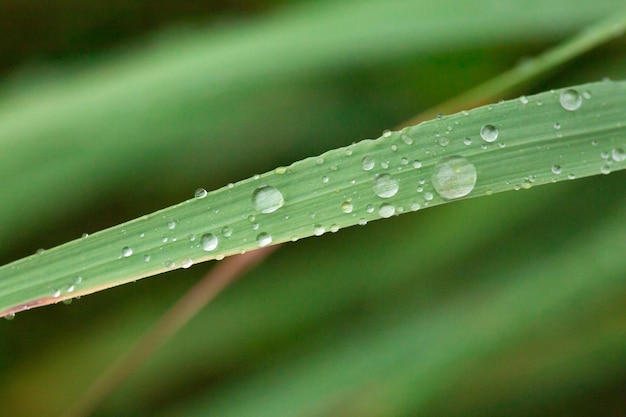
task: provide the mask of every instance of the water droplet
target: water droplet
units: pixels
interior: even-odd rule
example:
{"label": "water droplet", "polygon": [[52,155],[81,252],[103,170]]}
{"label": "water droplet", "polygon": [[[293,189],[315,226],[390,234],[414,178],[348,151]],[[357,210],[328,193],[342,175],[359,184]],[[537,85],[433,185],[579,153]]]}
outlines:
{"label": "water droplet", "polygon": [[168,259],[164,261],[163,264],[167,269],[171,269],[175,267],[175,263],[170,259]]}
{"label": "water droplet", "polygon": [[407,165],[408,165],[409,161],[408,158],[404,157],[402,157],[400,161],[400,164],[404,166]]}
{"label": "water droplet", "polygon": [[353,154],[353,150],[349,148],[346,148],[344,153],[346,157],[347,156],[351,156]]}
{"label": "water droplet", "polygon": [[556,121],[553,125],[553,128],[557,130],[559,130],[561,128],[561,124],[557,122]]}
{"label": "water droplet", "polygon": [[557,175],[562,173],[562,169],[560,165],[556,164],[554,164],[553,166],[552,164],[551,170],[553,174]]}
{"label": "water droplet", "polygon": [[36,254],[40,255],[44,253],[45,251],[45,249],[41,248],[40,248],[36,250]]}
{"label": "water droplet", "polygon": [[528,104],[528,98],[525,96],[521,96],[519,99],[521,103],[525,105],[526,104]]}
{"label": "water droplet", "polygon": [[15,317],[15,313],[8,313],[10,314],[6,314],[4,317],[5,320],[10,321],[14,319]]}
{"label": "water droplet", "polygon": [[603,165],[600,169],[600,171],[601,173],[606,175],[611,173],[611,168],[607,165]]}
{"label": "water droplet", "polygon": [[256,211],[263,213],[273,213],[284,205],[284,199],[282,193],[277,188],[267,185],[263,185],[254,190],[252,197],[252,202]]}
{"label": "water droplet", "polygon": [[621,148],[616,148],[612,150],[612,155],[611,153],[612,159],[616,162],[622,162],[626,160],[626,152]]}
{"label": "water droplet", "polygon": [[54,289],[52,293],[52,297],[56,298],[60,297],[61,293],[61,290],[59,289]]}
{"label": "water droplet", "polygon": [[415,202],[413,202],[412,204],[411,202],[410,209],[413,211],[418,211],[421,207],[419,203]]}
{"label": "water droplet", "polygon": [[401,140],[407,145],[411,145],[413,144],[413,140],[408,136],[406,134],[402,134],[401,136]]}
{"label": "water droplet", "polygon": [[128,257],[132,255],[133,254],[133,250],[132,249],[128,247],[124,247],[122,250],[122,256],[124,257]]}
{"label": "water droplet", "polygon": [[566,110],[570,111],[574,111],[581,107],[582,101],[582,97],[576,90],[572,89],[568,89],[561,92],[560,97],[560,103],[562,107]]}
{"label": "water droplet", "polygon": [[449,139],[446,137],[441,137],[438,142],[440,146],[445,147],[449,144]]}
{"label": "water droplet", "polygon": [[315,236],[320,236],[324,234],[325,232],[325,228],[322,226],[318,224],[317,224],[313,226],[313,232]]}
{"label": "water droplet", "polygon": [[329,182],[329,177],[327,176],[323,176],[322,178],[322,182],[326,184],[327,183]]}
{"label": "water droplet", "polygon": [[422,162],[419,160],[414,160],[412,164],[413,168],[418,169],[422,167]]}
{"label": "water droplet", "polygon": [[366,212],[369,213],[373,213],[374,211],[374,207],[370,204],[369,203],[366,207]]}
{"label": "water droplet", "polygon": [[396,144],[392,144],[390,148],[392,152],[396,152],[398,149],[398,148]]}
{"label": "water droplet", "polygon": [[427,192],[425,193],[424,194],[424,198],[426,201],[430,201],[433,200],[434,197],[432,193],[431,192]]}
{"label": "water droplet", "polygon": [[353,210],[353,206],[351,202],[350,201],[346,201],[341,204],[341,209],[344,213],[348,214],[352,212]]}
{"label": "water droplet", "polygon": [[439,195],[445,199],[453,199],[462,197],[468,195],[473,189],[477,179],[476,168],[465,158],[458,156],[454,156],[443,159],[434,166],[431,179],[433,186]]}
{"label": "water droplet", "polygon": [[390,168],[389,167],[389,163],[388,161],[385,161],[381,162],[381,168],[386,169]]}
{"label": "water droplet", "polygon": [[149,262],[151,260],[151,256],[147,254],[145,256],[144,254],[143,260],[144,258],[144,262]]}
{"label": "water droplet", "polygon": [[286,173],[288,169],[287,167],[282,166],[280,167],[275,168],[274,172],[279,175],[282,175]]}
{"label": "water droplet", "polygon": [[395,207],[392,205],[387,203],[383,203],[379,208],[378,212],[381,218],[388,218],[394,215],[395,213]]}
{"label": "water droplet", "polygon": [[389,198],[394,196],[398,192],[399,188],[397,180],[388,174],[380,174],[375,177],[373,186],[373,190],[376,195],[382,198]]}
{"label": "water droplet", "polygon": [[329,232],[336,233],[340,229],[338,225],[334,224],[332,224],[329,229],[331,231]]}
{"label": "water droplet", "polygon": [[200,242],[201,242],[201,246],[203,250],[209,252],[215,250],[218,245],[218,238],[214,235],[211,233],[207,233],[203,235],[202,236]]}
{"label": "water droplet", "polygon": [[222,228],[222,235],[227,238],[232,236],[233,230],[231,227],[227,226],[226,226]]}
{"label": "water droplet", "polygon": [[181,263],[182,268],[186,269],[192,266],[193,265],[193,261],[189,258],[185,259],[184,259]]}
{"label": "water droplet", "polygon": [[495,126],[491,125],[488,124],[483,126],[480,131],[480,135],[483,140],[487,142],[493,142],[497,139],[498,135],[498,130]]}
{"label": "water droplet", "polygon": [[463,143],[468,146],[472,144],[472,139],[468,137],[466,137],[463,139]]}
{"label": "water droplet", "polygon": [[195,190],[194,197],[197,199],[201,199],[207,196],[208,193],[207,192],[204,188],[199,188]]}
{"label": "water droplet", "polygon": [[323,157],[318,157],[316,160],[316,164],[320,165],[324,164],[325,161]]}
{"label": "water droplet", "polygon": [[361,163],[362,169],[366,171],[368,171],[374,168],[375,164],[375,161],[371,158],[367,156],[366,156],[362,159]]}
{"label": "water droplet", "polygon": [[382,135],[385,138],[387,138],[391,136],[392,132],[389,130],[385,130]]}
{"label": "water droplet", "polygon": [[65,305],[68,305],[72,303],[73,299],[72,301],[72,298],[69,298],[64,300],[61,302]]}
{"label": "water droplet", "polygon": [[256,240],[259,247],[263,247],[267,246],[272,243],[272,236],[265,232],[261,232],[263,233],[258,234]]}
{"label": "water droplet", "polygon": [[171,220],[167,222],[167,228],[171,230],[175,229],[177,224],[177,222],[173,220]]}

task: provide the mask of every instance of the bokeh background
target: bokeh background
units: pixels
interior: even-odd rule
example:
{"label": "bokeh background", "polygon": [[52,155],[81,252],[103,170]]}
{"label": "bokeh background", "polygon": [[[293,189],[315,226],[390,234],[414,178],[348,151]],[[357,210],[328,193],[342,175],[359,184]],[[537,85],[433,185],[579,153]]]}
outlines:
{"label": "bokeh background", "polygon": [[[0,0],[0,262],[5,263],[190,198],[197,187],[212,189],[379,133],[537,54],[623,7],[621,1],[488,1],[247,1],[27,1]],[[528,416],[626,416],[626,175],[619,173],[460,202],[285,245],[259,267],[241,279],[204,310],[97,409],[95,416]],[[214,264],[205,263],[88,296],[74,302],[34,309],[0,325],[0,416],[56,416]],[[626,42],[623,36],[589,53],[517,93],[524,94],[602,78],[626,78]]]}

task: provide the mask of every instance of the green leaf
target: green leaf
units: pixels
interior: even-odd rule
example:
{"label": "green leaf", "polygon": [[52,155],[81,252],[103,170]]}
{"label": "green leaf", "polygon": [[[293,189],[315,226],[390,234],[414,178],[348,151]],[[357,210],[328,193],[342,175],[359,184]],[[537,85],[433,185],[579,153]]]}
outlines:
{"label": "green leaf", "polygon": [[196,197],[177,205],[29,257],[0,268],[0,309],[9,312],[71,298],[167,271],[265,246],[299,239],[464,198],[476,197],[619,170],[626,168],[626,118],[622,110],[626,105],[626,82],[603,81],[524,97],[440,118],[394,132],[387,132],[378,140],[366,140],[282,167],[209,193],[197,192]]}

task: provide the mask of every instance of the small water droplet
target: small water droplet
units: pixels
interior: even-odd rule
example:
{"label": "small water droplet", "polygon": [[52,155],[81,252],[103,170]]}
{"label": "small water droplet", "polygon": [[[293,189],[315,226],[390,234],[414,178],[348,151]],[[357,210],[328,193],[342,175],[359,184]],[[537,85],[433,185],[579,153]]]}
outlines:
{"label": "small water droplet", "polygon": [[445,147],[449,144],[449,139],[446,137],[441,137],[438,142],[440,146]]}
{"label": "small water droplet", "polygon": [[233,230],[231,227],[227,226],[226,226],[222,228],[222,235],[227,238],[232,236]]}
{"label": "small water droplet", "polygon": [[554,164],[553,166],[552,164],[551,170],[553,174],[557,175],[562,173],[562,169],[560,165],[556,164]]}
{"label": "small water droplet", "polygon": [[480,131],[480,135],[483,140],[487,142],[493,142],[497,139],[498,135],[498,130],[495,126],[491,125],[488,124],[483,126]]}
{"label": "small water droplet", "polygon": [[468,137],[466,137],[463,139],[463,143],[468,146],[472,144],[472,139]]}
{"label": "small water droplet", "polygon": [[52,297],[56,298],[60,297],[61,293],[61,290],[59,289],[54,289],[52,292]]}
{"label": "small water droplet", "polygon": [[207,196],[208,193],[207,192],[204,188],[197,188],[194,193],[194,197],[197,199],[201,199]]}
{"label": "small water droplet", "polygon": [[286,173],[288,169],[287,168],[287,167],[282,166],[280,167],[275,168],[274,172],[279,175],[282,175]]}
{"label": "small water droplet", "polygon": [[408,136],[406,134],[402,134],[401,136],[401,140],[407,145],[411,145],[413,144],[413,140]]}
{"label": "small water droplet", "polygon": [[10,314],[6,314],[4,317],[5,320],[10,321],[14,319],[15,317],[15,313],[8,313]]}
{"label": "small water droplet", "polygon": [[611,173],[611,170],[610,166],[606,165],[602,165],[604,166],[601,166],[600,171],[601,173],[606,175]]}
{"label": "small water droplet", "polygon": [[128,247],[124,247],[121,252],[123,257],[129,257],[133,254],[133,250],[132,249]]}
{"label": "small water droplet", "polygon": [[528,104],[528,98],[525,96],[521,96],[519,99],[521,103],[525,105],[526,104]]}
{"label": "small water droplet", "polygon": [[572,180],[576,179],[576,178],[575,174],[571,173],[567,175],[568,179]]}
{"label": "small water droplet", "polygon": [[72,303],[73,299],[72,301],[72,298],[69,298],[64,300],[61,302],[65,305],[68,305]]}
{"label": "small water droplet", "polygon": [[419,160],[414,160],[412,164],[413,168],[418,169],[422,167],[422,162]]}
{"label": "small water droplet", "polygon": [[144,254],[143,260],[144,258],[144,262],[149,262],[151,260],[151,256],[147,254],[145,256]]}
{"label": "small water droplet", "polygon": [[433,200],[434,196],[431,192],[428,192],[424,193],[424,198],[426,201],[430,201]]}
{"label": "small water droplet", "polygon": [[313,226],[313,232],[315,236],[320,236],[324,234],[325,232],[325,228],[322,226],[318,224],[317,224]]}
{"label": "small water droplet", "polygon": [[338,225],[334,224],[332,224],[329,229],[331,231],[329,232],[336,233],[340,229]]}
{"label": "small water droplet", "polygon": [[398,192],[399,188],[397,180],[388,174],[380,174],[375,177],[373,185],[373,190],[376,195],[382,198],[389,198],[394,196]]}
{"label": "small water droplet", "polygon": [[382,136],[385,138],[387,138],[391,136],[392,132],[389,130],[384,130]]}
{"label": "small water droplet", "polygon": [[582,103],[582,96],[574,89],[568,89],[561,92],[560,97],[560,104],[565,110],[572,111],[579,109]]}
{"label": "small water droplet", "polygon": [[622,162],[626,160],[626,152],[621,148],[616,148],[612,150],[611,156],[614,162]]}
{"label": "small water droplet", "polygon": [[353,210],[353,206],[351,202],[350,201],[346,201],[341,204],[341,209],[344,213],[348,214],[352,212]]}
{"label": "small water droplet", "polygon": [[412,202],[410,206],[410,209],[413,211],[417,211],[421,208],[420,204],[416,202]]}
{"label": "small water droplet", "polygon": [[374,168],[375,164],[375,161],[370,157],[366,156],[362,159],[361,163],[362,169],[366,171],[368,171]]}
{"label": "small water droplet", "polygon": [[323,157],[318,157],[316,160],[316,164],[320,165],[324,164],[325,160]]}
{"label": "small water droplet", "polygon": [[254,190],[252,197],[252,202],[256,211],[263,213],[271,213],[281,208],[284,204],[284,199],[282,193],[277,188],[267,185],[262,185]]}
{"label": "small water droplet", "polygon": [[167,269],[171,269],[175,267],[175,263],[170,259],[168,259],[164,261],[163,264]]}
{"label": "small water droplet", "polygon": [[349,148],[346,148],[344,153],[346,157],[347,156],[351,156],[353,154],[353,150]]}
{"label": "small water droplet", "polygon": [[36,250],[36,254],[39,255],[43,254],[46,251],[44,250],[46,249],[40,248]]}
{"label": "small water droplet", "polygon": [[382,218],[388,218],[394,215],[395,213],[395,207],[392,205],[387,203],[383,203],[379,208],[378,213]]}
{"label": "small water droplet", "polygon": [[83,233],[81,237],[84,238],[90,237],[89,236],[89,234],[87,233]]}
{"label": "small water droplet", "polygon": [[561,128],[561,124],[557,122],[556,121],[553,125],[553,128],[557,130],[559,130]]}
{"label": "small water droplet", "polygon": [[173,220],[171,220],[167,222],[167,228],[171,230],[175,229],[177,224],[177,222]]}
{"label": "small water droplet", "polygon": [[396,144],[392,144],[390,148],[392,152],[396,152],[398,149],[398,148]]}
{"label": "small water droplet", "polygon": [[329,182],[329,177],[327,176],[323,176],[322,179],[322,183],[326,184],[327,183]]}
{"label": "small water droplet", "polygon": [[476,167],[466,159],[460,156],[451,156],[440,161],[434,167],[431,179],[433,186],[439,195],[445,199],[453,199],[462,197],[468,195],[473,189],[477,179]]}
{"label": "small water droplet", "polygon": [[200,242],[201,242],[201,246],[203,250],[209,252],[215,250],[218,245],[218,238],[214,235],[211,233],[207,233],[203,235],[202,236]]}
{"label": "small water droplet", "polygon": [[381,162],[381,168],[386,169],[390,168],[389,167],[389,163],[388,161],[385,161]]}
{"label": "small water droplet", "polygon": [[369,213],[373,213],[374,211],[374,207],[370,204],[369,203],[366,207],[366,212]]}
{"label": "small water droplet", "polygon": [[404,157],[402,157],[400,161],[400,164],[404,166],[407,165],[408,165],[409,161],[408,158]]}
{"label": "small water droplet", "polygon": [[192,266],[193,265],[193,261],[189,258],[185,259],[184,259],[181,263],[182,268],[186,269]]}
{"label": "small water droplet", "polygon": [[261,232],[263,233],[258,234],[256,239],[258,247],[263,247],[267,246],[272,243],[272,236],[265,232]]}

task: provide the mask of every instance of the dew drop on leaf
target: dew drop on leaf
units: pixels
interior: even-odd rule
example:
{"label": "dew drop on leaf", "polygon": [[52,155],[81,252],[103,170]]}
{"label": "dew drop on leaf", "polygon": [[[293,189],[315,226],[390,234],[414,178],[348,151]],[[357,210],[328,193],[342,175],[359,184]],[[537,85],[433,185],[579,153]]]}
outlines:
{"label": "dew drop on leaf", "polygon": [[382,218],[388,218],[394,215],[395,213],[395,207],[392,205],[387,203],[383,203],[379,208],[378,213]]}
{"label": "dew drop on leaf", "polygon": [[565,110],[572,111],[579,109],[582,103],[582,96],[574,89],[567,89],[562,92],[559,99],[561,105]]}
{"label": "dew drop on leaf", "polygon": [[261,213],[273,213],[284,205],[284,199],[282,193],[277,188],[267,185],[262,185],[254,190],[252,197],[252,202],[254,209]]}
{"label": "dew drop on leaf", "polygon": [[272,243],[272,236],[265,232],[261,232],[263,233],[258,234],[256,239],[258,247],[263,247],[267,246]]}
{"label": "dew drop on leaf", "polygon": [[380,174],[375,177],[372,189],[376,195],[382,198],[389,198],[394,196],[399,190],[399,186],[395,178],[388,174]]}
{"label": "dew drop on leaf", "polygon": [[551,170],[553,174],[557,175],[562,173],[562,169],[560,165],[556,164],[554,164],[553,166],[552,164]]}
{"label": "dew drop on leaf", "polygon": [[351,202],[350,201],[346,201],[341,204],[341,209],[344,213],[348,214],[352,212],[353,210],[353,206]]}
{"label": "dew drop on leaf", "polygon": [[497,139],[498,135],[498,130],[495,126],[488,124],[482,127],[480,131],[480,135],[483,140],[487,142],[493,142]]}
{"label": "dew drop on leaf", "polygon": [[128,257],[132,255],[133,254],[133,250],[132,249],[128,247],[124,247],[122,250],[122,256],[124,257]]}
{"label": "dew drop on leaf", "polygon": [[195,190],[194,197],[197,199],[201,199],[207,196],[207,194],[208,194],[206,190],[202,188],[199,188]]}
{"label": "dew drop on leaf", "polygon": [[460,156],[452,156],[439,161],[433,169],[431,180],[434,188],[441,197],[448,200],[462,197],[468,195],[474,188],[477,178],[476,167],[465,158]]}
{"label": "dew drop on leaf", "polygon": [[207,233],[201,236],[201,246],[203,250],[208,252],[212,251],[217,248],[218,242],[218,238],[214,235],[211,233]]}
{"label": "dew drop on leaf", "polygon": [[371,157],[365,156],[361,161],[361,165],[363,170],[368,171],[374,168],[375,162]]}
{"label": "dew drop on leaf", "polygon": [[616,148],[612,150],[611,158],[616,162],[622,162],[626,160],[626,152],[621,148]]}

